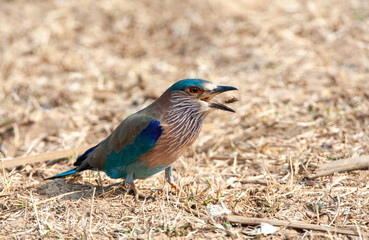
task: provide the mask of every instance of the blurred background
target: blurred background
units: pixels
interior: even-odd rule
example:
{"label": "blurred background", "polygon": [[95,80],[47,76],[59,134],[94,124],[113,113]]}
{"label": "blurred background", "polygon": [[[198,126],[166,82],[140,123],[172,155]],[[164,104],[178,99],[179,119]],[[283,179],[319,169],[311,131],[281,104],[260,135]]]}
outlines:
{"label": "blurred background", "polygon": [[[309,169],[321,163],[369,153],[369,0],[291,0],[269,1],[237,0],[174,1],[166,0],[140,1],[102,0],[0,0],[0,159],[42,153],[95,144],[105,138],[124,118],[149,104],[176,81],[185,78],[201,78],[237,87],[240,91],[229,93],[228,97],[237,97],[239,101],[230,105],[237,113],[216,111],[208,117],[198,140],[185,156],[175,163],[175,178],[184,191],[179,201],[196,205],[196,210],[206,214],[206,206],[221,199],[230,210],[253,217],[287,218],[311,223],[344,226],[368,230],[368,171],[343,173],[333,180],[327,178],[307,184],[303,179]],[[47,233],[72,237],[85,235],[82,217],[90,207],[91,191],[87,181],[96,186],[96,176],[85,172],[79,185],[42,180],[70,167],[74,158],[57,164],[43,163],[2,170],[0,211],[8,211],[9,221],[1,221],[0,234],[29,232],[32,226],[35,239]],[[130,204],[144,211],[143,205],[131,201],[131,196],[124,193],[113,198],[100,198],[94,208],[109,215],[95,217],[91,234],[96,238],[126,234],[149,233],[158,226],[185,226],[183,232],[194,231],[201,238],[203,233],[222,231],[218,228],[210,229],[182,207],[180,211],[169,203],[163,194],[155,195],[159,201],[148,204],[148,208],[165,210],[165,215],[156,212],[132,213],[126,206]],[[30,199],[30,190],[35,198],[47,201],[40,208],[41,226],[33,212],[23,217],[23,199]],[[149,180],[138,182],[138,187],[151,194],[153,189],[166,187],[162,175],[158,174]],[[82,193],[65,197],[56,204],[51,198],[77,190]],[[258,185],[243,179],[254,176],[265,181]],[[121,224],[121,216],[132,216],[132,221]],[[112,184],[114,180],[103,178],[106,185]],[[71,210],[66,219],[59,213]],[[103,235],[101,226],[108,230]],[[294,232],[301,238],[302,232]],[[42,221],[46,217],[47,227]]]}
{"label": "blurred background", "polygon": [[204,78],[219,84],[230,84],[238,87],[241,101],[234,105],[239,115],[225,118],[238,118],[237,124],[242,121],[248,127],[247,116],[256,111],[272,110],[265,115],[278,111],[280,115],[274,117],[283,119],[281,111],[274,109],[281,107],[291,119],[301,112],[327,113],[328,109],[333,111],[360,110],[367,101],[369,61],[369,1],[295,1],[289,0],[260,2],[244,0],[218,1],[56,1],[38,0],[34,1],[8,0],[0,2],[0,149],[4,156],[10,157],[94,143],[106,136],[123,118],[150,103],[175,81],[185,78]]}

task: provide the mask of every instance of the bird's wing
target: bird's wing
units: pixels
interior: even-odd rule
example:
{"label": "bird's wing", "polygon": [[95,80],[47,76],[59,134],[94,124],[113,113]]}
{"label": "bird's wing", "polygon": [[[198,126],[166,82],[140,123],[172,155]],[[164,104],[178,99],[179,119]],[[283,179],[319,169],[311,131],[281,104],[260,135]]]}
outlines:
{"label": "bird's wing", "polygon": [[86,162],[95,169],[108,170],[118,167],[124,166],[150,151],[154,146],[156,142],[163,132],[163,129],[159,121],[149,116],[142,114],[134,114],[125,119],[113,132],[110,136],[95,147],[86,158]]}

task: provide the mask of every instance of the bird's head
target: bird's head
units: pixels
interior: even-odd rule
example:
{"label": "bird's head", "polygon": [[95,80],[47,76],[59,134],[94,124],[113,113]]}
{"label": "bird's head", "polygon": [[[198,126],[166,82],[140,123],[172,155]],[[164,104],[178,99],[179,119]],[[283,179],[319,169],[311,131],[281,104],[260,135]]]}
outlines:
{"label": "bird's head", "polygon": [[177,103],[178,107],[187,105],[197,106],[199,111],[204,112],[208,112],[213,109],[219,109],[232,112],[236,112],[234,110],[227,106],[213,100],[213,97],[224,92],[234,90],[238,90],[237,88],[230,86],[219,86],[209,81],[201,79],[185,79],[177,82],[171,86],[168,90],[172,92],[172,98],[173,102]]}

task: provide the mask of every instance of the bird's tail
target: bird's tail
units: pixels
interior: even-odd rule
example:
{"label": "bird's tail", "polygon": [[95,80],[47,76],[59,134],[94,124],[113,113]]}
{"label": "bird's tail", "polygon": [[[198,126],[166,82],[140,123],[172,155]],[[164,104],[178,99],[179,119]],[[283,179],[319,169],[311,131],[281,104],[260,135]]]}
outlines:
{"label": "bird's tail", "polygon": [[69,170],[56,175],[48,178],[45,179],[48,180],[64,177],[72,174],[73,174],[77,172],[77,168],[74,168]]}
{"label": "bird's tail", "polygon": [[61,173],[51,177],[45,179],[47,180],[59,178],[63,177],[79,172],[86,170],[94,170],[94,168],[86,161],[85,161],[86,159],[89,155],[99,144],[95,146],[87,150],[87,151],[77,158],[77,160],[74,164],[74,166],[78,166],[77,167]]}

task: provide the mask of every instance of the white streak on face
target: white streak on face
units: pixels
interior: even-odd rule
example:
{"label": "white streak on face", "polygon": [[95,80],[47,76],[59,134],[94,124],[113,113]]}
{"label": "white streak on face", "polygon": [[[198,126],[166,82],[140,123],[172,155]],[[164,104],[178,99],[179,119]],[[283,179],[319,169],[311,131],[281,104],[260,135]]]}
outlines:
{"label": "white streak on face", "polygon": [[204,101],[201,101],[201,100],[197,102],[199,105],[199,112],[207,112],[213,109],[211,107],[210,109],[209,103]]}
{"label": "white streak on face", "polygon": [[217,85],[213,83],[209,82],[207,84],[206,82],[203,86],[203,89],[209,91],[214,91],[217,87]]}

